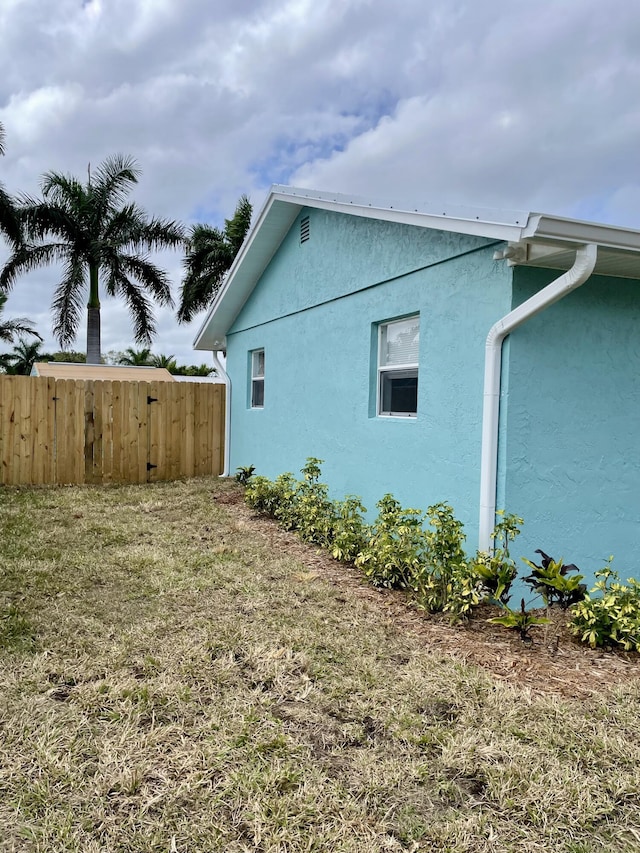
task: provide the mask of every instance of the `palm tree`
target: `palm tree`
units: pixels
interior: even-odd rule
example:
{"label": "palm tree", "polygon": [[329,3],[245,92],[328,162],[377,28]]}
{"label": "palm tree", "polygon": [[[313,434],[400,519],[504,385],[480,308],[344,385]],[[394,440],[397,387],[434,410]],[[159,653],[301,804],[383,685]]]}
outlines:
{"label": "palm tree", "polygon": [[[0,183],[0,233],[4,233],[11,242],[15,245],[20,244],[21,234],[20,222],[17,209],[14,200],[6,191],[2,183]],[[4,142],[5,134],[3,125],[0,122],[0,155],[4,155]]]}
{"label": "palm tree", "polygon": [[143,348],[139,350],[129,347],[122,354],[118,363],[122,365],[135,366],[147,366],[151,365],[151,352],[150,348]]}
{"label": "palm tree", "polygon": [[[12,343],[16,335],[32,335],[42,341],[42,336],[32,327],[32,321],[27,318],[21,317],[4,320],[0,317],[0,341],[8,343]],[[0,293],[0,315],[4,310],[7,299],[6,294]]]}
{"label": "palm tree", "polygon": [[24,338],[20,338],[18,343],[14,346],[12,352],[0,355],[0,366],[4,369],[6,373],[14,375],[30,375],[34,362],[42,360],[43,356],[41,349],[42,344],[39,340],[31,342],[27,342]]}
{"label": "palm tree", "polygon": [[0,289],[12,286],[18,274],[55,262],[63,264],[63,276],[55,291],[52,307],[54,319],[53,331],[62,348],[66,348],[75,338],[81,319],[83,301],[88,290],[87,319],[87,363],[97,364],[101,361],[100,320],[100,278],[107,296],[120,296],[127,302],[133,322],[135,341],[149,345],[156,330],[148,293],[161,305],[173,305],[167,274],[147,259],[146,251],[183,245],[183,227],[176,222],[149,217],[139,206],[124,201],[141,174],[134,160],[117,155],[106,159],[83,184],[74,177],[52,172],[45,174],[41,184],[43,201],[27,198],[20,209],[28,242],[15,250],[0,274]]}
{"label": "palm tree", "polygon": [[156,368],[164,368],[171,372],[177,369],[177,365],[174,354],[170,355],[159,354],[157,355],[152,355],[149,363]]}
{"label": "palm tree", "polygon": [[185,270],[177,316],[179,323],[190,322],[195,314],[210,305],[243,243],[251,225],[252,206],[247,196],[242,194],[237,204],[233,217],[225,222],[224,230],[212,226],[199,224],[192,227],[187,243],[187,250],[183,265]]}

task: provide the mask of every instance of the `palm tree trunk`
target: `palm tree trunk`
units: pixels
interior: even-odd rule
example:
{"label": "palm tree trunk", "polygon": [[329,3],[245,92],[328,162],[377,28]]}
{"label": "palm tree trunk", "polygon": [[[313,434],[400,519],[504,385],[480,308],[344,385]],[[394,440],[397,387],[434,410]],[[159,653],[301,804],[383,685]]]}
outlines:
{"label": "palm tree trunk", "polygon": [[98,266],[91,264],[89,268],[90,284],[90,290],[89,301],[87,307],[87,343],[86,362],[89,364],[101,364],[101,337],[100,304],[98,292]]}

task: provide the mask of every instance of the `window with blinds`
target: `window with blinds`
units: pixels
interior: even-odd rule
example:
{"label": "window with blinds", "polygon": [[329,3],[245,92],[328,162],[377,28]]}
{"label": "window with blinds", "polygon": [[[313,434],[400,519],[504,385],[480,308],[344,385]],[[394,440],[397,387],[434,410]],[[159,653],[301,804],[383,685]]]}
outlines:
{"label": "window with blinds", "polygon": [[264,408],[264,387],[265,365],[265,356],[264,349],[256,350],[251,353],[251,408]]}
{"label": "window with blinds", "polygon": [[418,315],[386,323],[380,324],[378,342],[378,416],[416,417],[417,413],[418,373],[420,326]]}

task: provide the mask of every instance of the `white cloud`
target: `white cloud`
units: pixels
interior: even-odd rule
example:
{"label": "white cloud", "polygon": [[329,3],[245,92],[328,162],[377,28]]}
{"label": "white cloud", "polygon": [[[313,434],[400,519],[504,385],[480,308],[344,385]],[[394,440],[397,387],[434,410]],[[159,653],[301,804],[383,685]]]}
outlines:
{"label": "white cloud", "polygon": [[[144,171],[134,197],[152,213],[189,221],[206,218],[220,225],[245,190],[259,206],[270,182],[287,182],[378,197],[444,200],[485,206],[534,209],[640,225],[638,151],[640,140],[640,113],[635,105],[640,84],[640,18],[629,0],[577,0],[526,2],[522,0],[407,0],[393,4],[379,0],[164,0],[61,0],[54,5],[37,0],[4,0],[0,7],[3,50],[0,54],[0,120],[5,124],[7,156],[0,162],[0,179],[11,190],[37,191],[40,174],[52,169],[84,176],[87,167],[118,151],[136,157]],[[56,271],[37,271],[16,285],[7,312],[26,315],[49,302]],[[159,349],[192,361],[191,343],[200,319],[185,329],[161,312]],[[106,349],[132,343],[126,314],[105,299],[103,316]],[[169,262],[177,294],[180,276],[179,258]]]}

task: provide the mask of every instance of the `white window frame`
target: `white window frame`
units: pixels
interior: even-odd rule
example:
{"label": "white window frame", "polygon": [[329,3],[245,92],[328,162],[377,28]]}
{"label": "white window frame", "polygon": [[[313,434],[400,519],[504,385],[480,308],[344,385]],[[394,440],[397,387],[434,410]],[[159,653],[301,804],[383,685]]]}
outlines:
{"label": "white window frame", "polygon": [[408,321],[417,320],[418,324],[420,319],[419,314],[415,314],[378,324],[377,388],[376,412],[378,417],[393,418],[403,418],[415,419],[417,415],[417,398],[416,402],[416,411],[410,412],[383,411],[383,383],[385,378],[395,375],[395,378],[414,378],[418,381],[419,361],[390,365],[382,364],[384,352],[383,338],[385,330],[396,324],[404,323]]}
{"label": "white window frame", "polygon": [[[264,348],[251,350],[251,373],[250,396],[250,408],[257,409],[264,409],[264,388],[265,366],[265,353]],[[256,389],[261,387],[261,392],[262,404],[256,404]],[[260,354],[262,357],[262,368],[260,371]]]}

